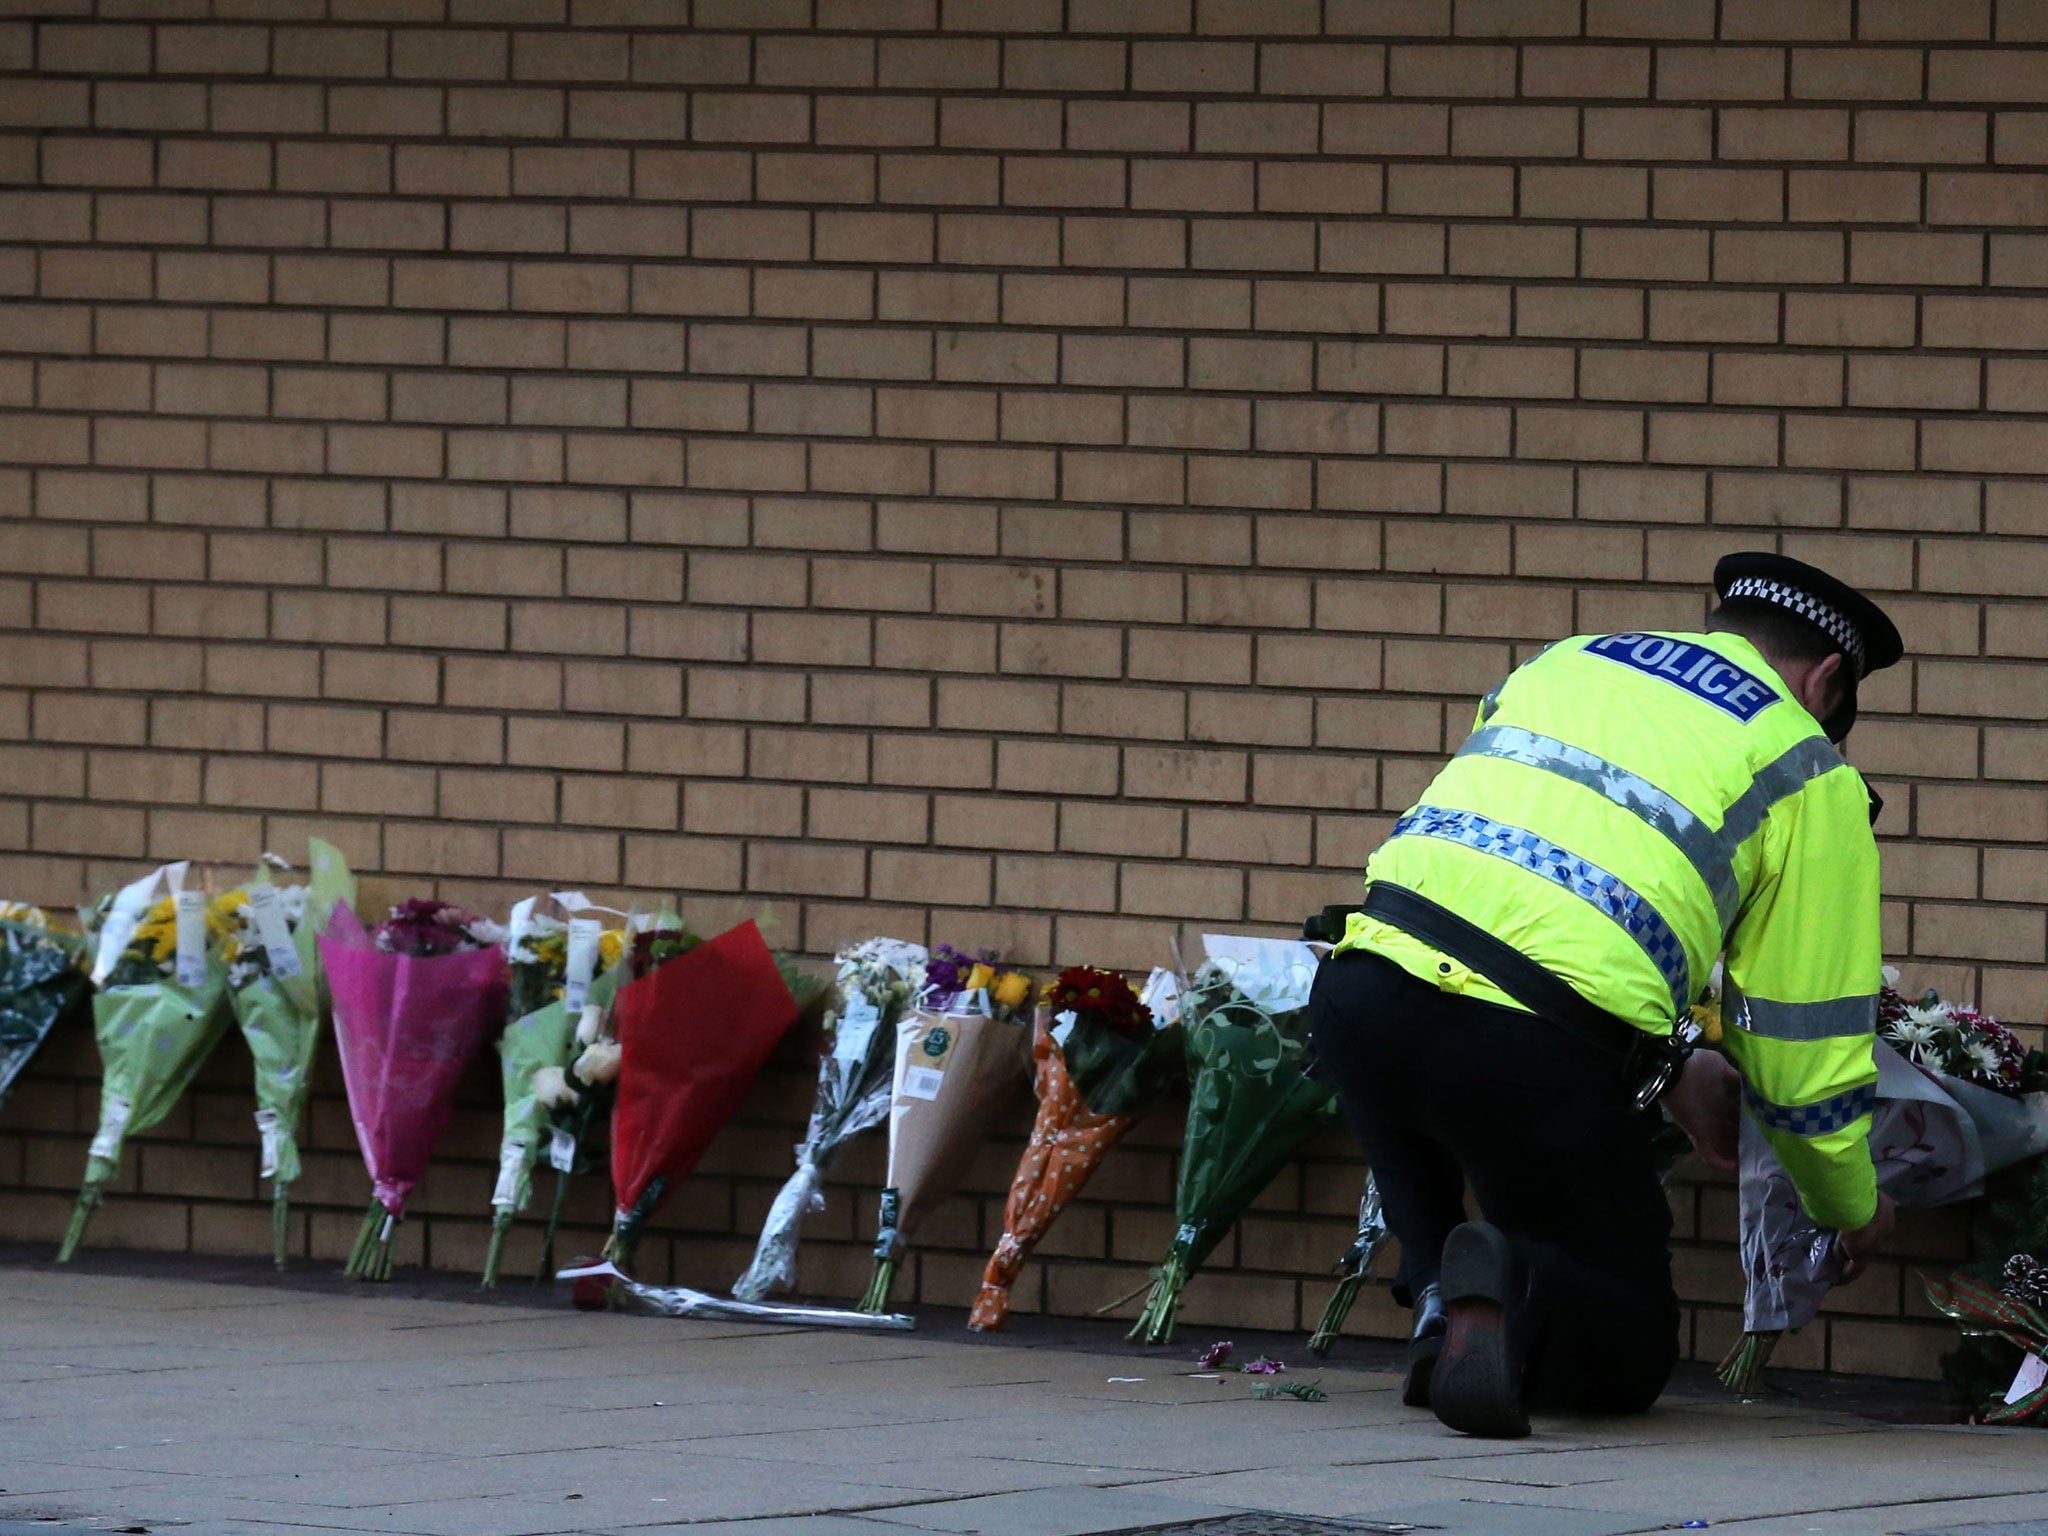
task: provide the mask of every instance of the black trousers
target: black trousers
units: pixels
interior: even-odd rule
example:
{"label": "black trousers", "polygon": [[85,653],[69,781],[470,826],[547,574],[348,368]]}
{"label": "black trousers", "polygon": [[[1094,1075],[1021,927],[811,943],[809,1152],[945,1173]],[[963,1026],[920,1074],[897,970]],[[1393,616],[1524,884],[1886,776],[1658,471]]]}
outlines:
{"label": "black trousers", "polygon": [[1411,1293],[1436,1280],[1447,1233],[1462,1221],[1468,1179],[1484,1217],[1514,1237],[1532,1272],[1524,1401],[1537,1412],[1624,1413],[1646,1410],[1660,1395],[1677,1360],[1679,1313],[1671,1277],[1669,1208],[1656,1173],[1650,1145],[1657,1111],[1636,1111],[1612,1056],[1527,1013],[1441,992],[1379,956],[1352,951],[1321,966],[1310,1003],[1315,1046],[1381,1192],[1390,1228],[1402,1244],[1401,1284]]}

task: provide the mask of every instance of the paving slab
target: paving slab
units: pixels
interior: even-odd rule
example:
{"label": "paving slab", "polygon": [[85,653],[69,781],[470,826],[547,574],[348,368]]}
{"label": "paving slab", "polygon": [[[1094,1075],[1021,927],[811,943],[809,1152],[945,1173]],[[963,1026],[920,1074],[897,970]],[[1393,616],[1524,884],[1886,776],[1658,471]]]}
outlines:
{"label": "paving slab", "polygon": [[1625,1536],[1702,1518],[1752,1536],[1861,1536],[1877,1532],[2022,1536],[2048,1505],[2048,1438],[1874,1417],[1930,1418],[1926,1397],[1802,1382],[1795,1395],[1738,1400],[1692,1378],[1649,1415],[1625,1420],[1544,1420],[1520,1443],[1475,1442],[1400,1404],[1389,1351],[1365,1343],[1318,1364],[1292,1339],[1257,1340],[1328,1391],[1327,1402],[1256,1401],[1243,1375],[1207,1379],[1192,1363],[1207,1337],[1146,1353],[1108,1329],[1021,1319],[1016,1342],[970,1337],[944,1314],[910,1334],[866,1335],[572,1312],[555,1293],[480,1296],[438,1277],[351,1288],[314,1276],[216,1275],[208,1261],[62,1271],[0,1255],[0,1521],[27,1522],[43,1536],[74,1529],[400,1536],[1076,1536],[1155,1530],[1257,1532],[1438,1530],[1480,1536]]}
{"label": "paving slab", "polygon": [[[1474,1498],[1445,1501],[1363,1514],[1356,1521],[1368,1531],[1387,1533],[1414,1532],[1421,1536],[1440,1532],[1447,1536],[1617,1536],[1646,1529],[1639,1517],[1568,1506],[1542,1506],[1503,1500],[1495,1501]],[[1681,1519],[1661,1523],[1665,1527],[1682,1524]]]}
{"label": "paving slab", "polygon": [[1205,1517],[1219,1517],[1239,1512],[1237,1506],[1200,1504],[1164,1497],[1148,1489],[1068,1487],[954,1500],[914,1507],[876,1512],[875,1519],[924,1531],[975,1536],[1090,1536],[1094,1533],[1129,1531]]}

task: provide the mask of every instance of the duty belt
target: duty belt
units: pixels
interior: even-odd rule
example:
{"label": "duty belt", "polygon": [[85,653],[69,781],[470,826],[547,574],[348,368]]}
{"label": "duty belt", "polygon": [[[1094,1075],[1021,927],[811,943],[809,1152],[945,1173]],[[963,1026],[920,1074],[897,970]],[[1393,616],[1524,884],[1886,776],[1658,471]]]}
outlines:
{"label": "duty belt", "polygon": [[1542,1019],[1614,1059],[1639,1108],[1647,1109],[1676,1082],[1691,1048],[1673,1035],[1654,1035],[1595,1005],[1552,971],[1465,918],[1407,888],[1378,879],[1369,886],[1361,911],[1405,932],[1483,976]]}

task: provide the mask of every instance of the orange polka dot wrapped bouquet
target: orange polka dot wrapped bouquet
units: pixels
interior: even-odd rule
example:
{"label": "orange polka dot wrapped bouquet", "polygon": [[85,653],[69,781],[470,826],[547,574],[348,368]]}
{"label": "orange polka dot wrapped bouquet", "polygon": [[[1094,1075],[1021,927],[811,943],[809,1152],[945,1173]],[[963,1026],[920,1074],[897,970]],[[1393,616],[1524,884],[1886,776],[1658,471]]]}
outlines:
{"label": "orange polka dot wrapped bouquet", "polygon": [[967,1324],[976,1331],[1001,1328],[1009,1309],[1011,1289],[1028,1258],[1058,1215],[1070,1206],[1106,1155],[1136,1120],[1183,1076],[1183,1037],[1178,1021],[1176,978],[1156,971],[1141,997],[1120,974],[1088,967],[1064,971],[1048,990],[1038,1015],[1033,1044],[1038,1109],[1027,1146],[1008,1196],[1003,1233],[985,1269],[983,1285]]}

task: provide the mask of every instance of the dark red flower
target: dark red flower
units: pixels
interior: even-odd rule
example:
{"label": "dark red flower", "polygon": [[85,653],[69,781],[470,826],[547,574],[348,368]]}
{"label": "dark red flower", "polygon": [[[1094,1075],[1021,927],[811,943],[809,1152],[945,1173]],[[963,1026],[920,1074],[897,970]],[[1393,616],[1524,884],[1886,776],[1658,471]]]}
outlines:
{"label": "dark red flower", "polygon": [[1135,1039],[1142,1038],[1152,1029],[1152,1016],[1123,975],[1094,967],[1076,966],[1062,972],[1045,996],[1054,1014],[1067,1011],[1090,1016],[1119,1033]]}

